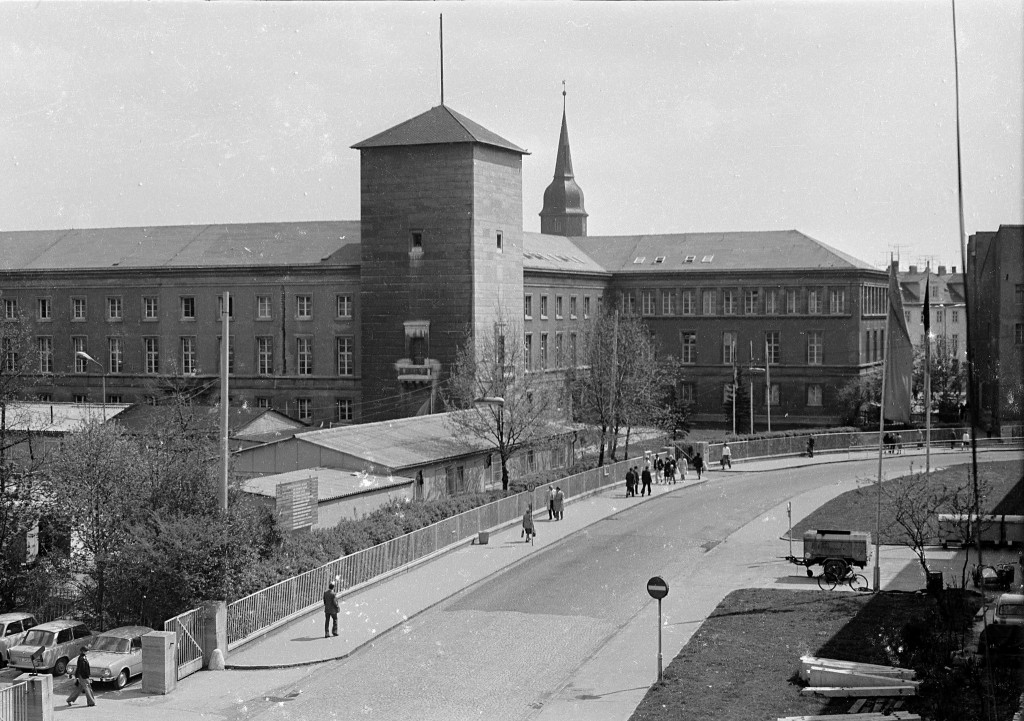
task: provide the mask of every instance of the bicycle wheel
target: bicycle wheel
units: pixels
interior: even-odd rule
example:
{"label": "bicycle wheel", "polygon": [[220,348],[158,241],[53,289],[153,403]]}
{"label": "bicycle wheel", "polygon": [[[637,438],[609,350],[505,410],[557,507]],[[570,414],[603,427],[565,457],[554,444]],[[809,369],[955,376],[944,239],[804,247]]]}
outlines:
{"label": "bicycle wheel", "polygon": [[853,591],[860,592],[869,592],[872,590],[867,579],[863,574],[855,573],[848,578],[848,584]]}
{"label": "bicycle wheel", "polygon": [[835,589],[837,582],[833,575],[825,572],[817,576],[817,582],[820,590],[826,591],[830,591]]}

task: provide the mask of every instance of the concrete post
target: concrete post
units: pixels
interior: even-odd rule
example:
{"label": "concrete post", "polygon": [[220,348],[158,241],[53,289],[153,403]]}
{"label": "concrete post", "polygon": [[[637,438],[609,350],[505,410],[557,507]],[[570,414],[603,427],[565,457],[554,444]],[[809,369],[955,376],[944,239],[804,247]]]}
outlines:
{"label": "concrete post", "polygon": [[53,693],[53,677],[49,674],[41,674],[37,675],[28,673],[18,676],[13,683],[27,682],[28,690],[27,717],[28,721],[53,721],[54,708]]}
{"label": "concrete post", "polygon": [[228,657],[226,619],[226,601],[220,600],[205,601],[201,606],[204,623],[204,633],[201,641],[203,653],[203,668],[210,668],[210,662],[215,650],[219,650],[222,661]]}
{"label": "concrete post", "polygon": [[143,669],[142,688],[143,693],[162,694],[167,694],[175,689],[177,680],[177,636],[176,632],[153,631],[142,636]]}

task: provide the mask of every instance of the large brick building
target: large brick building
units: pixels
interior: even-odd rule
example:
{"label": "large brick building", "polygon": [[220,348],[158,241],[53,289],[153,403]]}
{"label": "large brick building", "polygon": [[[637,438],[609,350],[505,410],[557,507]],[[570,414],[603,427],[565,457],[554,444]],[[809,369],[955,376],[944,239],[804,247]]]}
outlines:
{"label": "large brick building", "polygon": [[[835,389],[881,360],[887,274],[795,230],[588,237],[582,190],[574,178],[564,108],[554,177],[543,198],[540,233],[523,232],[522,164],[526,151],[442,104],[353,146],[361,154],[361,219],[352,221],[10,232],[0,233],[0,309],[9,319],[24,314],[32,324],[41,358],[35,396],[52,401],[97,401],[104,374],[108,402],[134,402],[157,396],[167,384],[186,382],[198,393],[216,394],[223,292],[231,293],[231,400],[277,410],[312,424],[343,423],[403,417],[439,409],[438,391],[468,330],[482,336],[509,319],[521,324],[532,371],[552,373],[572,362],[586,322],[609,305],[644,318],[665,351],[692,367],[683,387],[699,418],[722,419],[723,387],[732,379],[732,363],[771,364],[772,389],[755,391],[755,415],[763,417],[770,396],[773,417],[793,423],[825,423],[839,420]],[[100,361],[97,367],[75,352],[84,351]]]}

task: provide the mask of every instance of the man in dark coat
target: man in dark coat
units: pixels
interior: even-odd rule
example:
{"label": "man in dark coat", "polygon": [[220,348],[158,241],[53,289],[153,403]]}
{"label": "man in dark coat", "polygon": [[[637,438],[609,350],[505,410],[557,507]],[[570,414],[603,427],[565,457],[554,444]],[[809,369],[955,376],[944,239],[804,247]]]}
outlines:
{"label": "man in dark coat", "polygon": [[88,647],[83,645],[80,649],[80,654],[76,660],[75,679],[75,688],[71,695],[68,697],[66,702],[68,706],[72,706],[75,702],[80,694],[85,694],[87,701],[87,705],[91,707],[96,705],[95,700],[91,686],[91,668],[86,656]]}
{"label": "man in dark coat", "polygon": [[627,471],[626,476],[626,497],[635,496],[636,485],[637,481],[634,471],[634,467],[630,467]]}
{"label": "man in dark coat", "polygon": [[645,496],[645,490],[647,494],[652,494],[651,486],[652,478],[649,464],[645,466],[641,474],[641,483],[642,481],[640,496]]}
{"label": "man in dark coat", "polygon": [[325,615],[324,630],[324,635],[327,639],[331,635],[338,637],[338,616],[340,609],[335,591],[335,585],[332,581],[328,587],[323,596],[324,611]]}

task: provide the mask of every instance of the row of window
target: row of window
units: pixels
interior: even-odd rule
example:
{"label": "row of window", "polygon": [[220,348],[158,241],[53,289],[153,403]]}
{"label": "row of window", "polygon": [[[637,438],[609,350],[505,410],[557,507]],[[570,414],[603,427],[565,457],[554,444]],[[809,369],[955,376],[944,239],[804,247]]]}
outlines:
{"label": "row of window", "polygon": [[[354,376],[354,338],[350,336],[335,336],[335,373],[339,376]],[[274,337],[258,335],[255,339],[255,370],[257,375],[271,375],[275,374],[274,355]],[[179,338],[176,356],[179,363],[177,372],[188,374],[200,372],[197,364],[198,344],[196,336],[184,336]],[[141,339],[143,356],[142,372],[146,374],[161,374],[161,337],[148,336]],[[107,338],[106,364],[101,364],[103,371],[112,374],[124,373],[125,338]],[[296,337],[296,375],[308,376],[314,373],[313,337]],[[50,336],[37,336],[38,373],[49,374],[55,373],[54,339]],[[73,369],[75,373],[87,373],[89,360],[86,336],[72,336],[71,343]],[[8,340],[2,350],[6,368],[12,371],[18,367],[19,361],[16,351],[12,349]],[[229,372],[234,372],[234,342],[229,347],[228,360]],[[221,339],[217,337],[218,349]]]}
{"label": "row of window", "polygon": [[[944,309],[935,309],[934,312],[935,322],[939,323],[943,323],[945,318]],[[950,310],[950,322],[954,324],[959,323],[959,310]],[[905,321],[908,323],[912,322],[911,319],[911,310],[904,310]],[[920,314],[920,321],[923,325],[925,321],[925,314],[923,309]]]}
{"label": "row of window", "polygon": [[[539,297],[539,319],[544,320],[549,319],[549,296],[542,293]],[[568,313],[570,320],[579,318],[580,307],[577,296],[568,296]],[[557,294],[554,298],[554,317],[559,320],[565,317],[564,297]],[[533,294],[524,294],[524,317],[529,320],[534,318]],[[582,301],[582,316],[585,320],[591,316],[591,296],[583,296]],[[602,308],[602,298],[597,296],[597,309],[599,313]]]}
{"label": "row of window", "polygon": [[[823,386],[819,384],[805,384],[804,389],[804,405],[810,407],[821,407],[823,403]],[[754,400],[759,407],[764,407],[766,399],[770,399],[770,406],[781,406],[780,384],[773,383],[766,393],[761,385],[761,396],[760,401]],[[695,404],[698,396],[697,384],[693,382],[683,382],[679,386],[680,397],[683,402]],[[732,403],[735,388],[732,383],[719,384],[721,393],[722,404]]]}
{"label": "row of window", "polygon": [[[298,294],[294,296],[295,318],[299,320],[313,320],[313,295]],[[258,320],[274,320],[272,295],[255,295],[254,318]],[[122,296],[106,296],[106,321],[117,322],[124,320],[124,306]],[[335,298],[335,319],[349,319],[353,318],[353,295],[339,293]],[[159,296],[142,296],[142,321],[159,321],[160,301]],[[179,296],[178,301],[179,318],[186,321],[195,320],[197,316],[197,305],[195,296]],[[82,322],[87,320],[88,307],[86,297],[72,297],[70,301],[71,321]],[[53,321],[53,303],[50,297],[38,297],[36,301],[36,321]],[[9,320],[18,319],[20,312],[18,298],[4,298],[4,318]],[[217,320],[223,315],[223,296],[218,296]],[[229,298],[229,317],[233,317],[235,295]]]}
{"label": "row of window", "polygon": [[825,315],[827,297],[829,315],[845,315],[848,311],[846,288],[776,289],[746,288],[713,288],[700,289],[625,290],[619,292],[619,309],[623,314],[649,316],[703,315],[707,316],[740,314],[741,308],[744,315],[761,315],[798,314]]}

